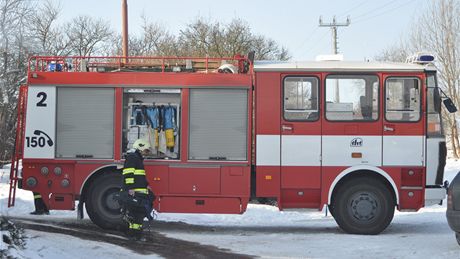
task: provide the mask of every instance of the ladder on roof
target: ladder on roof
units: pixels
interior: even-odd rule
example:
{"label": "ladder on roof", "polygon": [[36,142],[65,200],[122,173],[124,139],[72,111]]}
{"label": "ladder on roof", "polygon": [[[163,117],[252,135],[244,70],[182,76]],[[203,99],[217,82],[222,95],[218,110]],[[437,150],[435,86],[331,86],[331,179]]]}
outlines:
{"label": "ladder on roof", "polygon": [[25,119],[25,112],[27,93],[27,86],[20,86],[18,101],[17,106],[17,122],[14,151],[12,157],[12,161],[10,171],[10,184],[8,202],[8,207],[11,207],[15,205],[15,200],[17,184],[20,177],[18,177],[20,168],[19,169],[20,162],[23,157],[23,149],[22,149],[24,141]]}

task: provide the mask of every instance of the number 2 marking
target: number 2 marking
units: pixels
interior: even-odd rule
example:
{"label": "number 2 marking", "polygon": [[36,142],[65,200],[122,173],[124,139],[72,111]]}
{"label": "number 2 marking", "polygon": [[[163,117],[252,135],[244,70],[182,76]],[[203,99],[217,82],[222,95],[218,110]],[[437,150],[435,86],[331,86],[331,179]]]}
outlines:
{"label": "number 2 marking", "polygon": [[46,97],[47,99],[47,94],[44,92],[39,92],[37,95],[38,98],[43,98],[35,105],[38,107],[45,107],[48,105],[45,103]]}

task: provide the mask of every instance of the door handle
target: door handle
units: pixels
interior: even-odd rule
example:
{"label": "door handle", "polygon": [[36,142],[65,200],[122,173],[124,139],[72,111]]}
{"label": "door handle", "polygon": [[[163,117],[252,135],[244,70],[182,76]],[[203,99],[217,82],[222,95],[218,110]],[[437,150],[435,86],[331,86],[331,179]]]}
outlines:
{"label": "door handle", "polygon": [[293,129],[293,127],[292,126],[282,125],[282,130],[285,131],[292,131]]}
{"label": "door handle", "polygon": [[385,131],[389,131],[393,132],[395,129],[392,127],[384,125],[383,131],[384,130]]}

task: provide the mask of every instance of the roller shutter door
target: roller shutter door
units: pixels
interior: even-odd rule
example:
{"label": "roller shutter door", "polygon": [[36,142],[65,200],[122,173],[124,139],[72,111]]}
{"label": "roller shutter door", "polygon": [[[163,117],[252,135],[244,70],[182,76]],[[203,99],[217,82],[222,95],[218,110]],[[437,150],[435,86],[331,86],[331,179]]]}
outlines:
{"label": "roller shutter door", "polygon": [[113,158],[114,124],[114,88],[64,88],[58,88],[57,111],[57,124],[56,157],[61,158]]}
{"label": "roller shutter door", "polygon": [[247,150],[248,106],[248,93],[246,89],[190,89],[190,117],[189,140],[189,159],[194,160],[216,160],[239,161],[247,160]]}

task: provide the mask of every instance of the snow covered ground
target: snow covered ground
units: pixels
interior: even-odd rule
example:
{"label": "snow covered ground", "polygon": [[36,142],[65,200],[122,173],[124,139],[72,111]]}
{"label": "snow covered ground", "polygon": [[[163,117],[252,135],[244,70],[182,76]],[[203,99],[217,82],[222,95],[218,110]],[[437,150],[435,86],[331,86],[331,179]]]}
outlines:
{"label": "snow covered ground", "polygon": [[[161,233],[169,237],[202,243],[228,249],[234,252],[268,258],[435,258],[460,258],[460,248],[457,244],[453,233],[448,227],[445,215],[446,205],[424,208],[416,213],[396,213],[392,223],[382,234],[375,236],[346,235],[338,228],[332,216],[325,216],[324,212],[305,212],[293,211],[281,212],[275,207],[263,205],[249,205],[247,212],[242,215],[178,214],[158,214],[158,221],[180,221],[195,225],[214,226],[216,231],[170,231],[161,229]],[[27,230],[27,248],[17,253],[27,258],[85,258],[89,257],[108,258],[155,258],[150,255],[140,255],[126,249],[107,243],[88,241],[64,235]],[[13,208],[7,208],[8,190],[8,172],[0,172],[0,215],[28,217],[28,212],[33,211],[33,198],[30,192],[18,190],[16,204]],[[449,159],[446,168],[445,179],[450,181],[460,169],[460,161]],[[52,211],[50,216],[42,216],[53,220],[76,218],[76,212]],[[64,239],[66,245],[62,245]]]}

